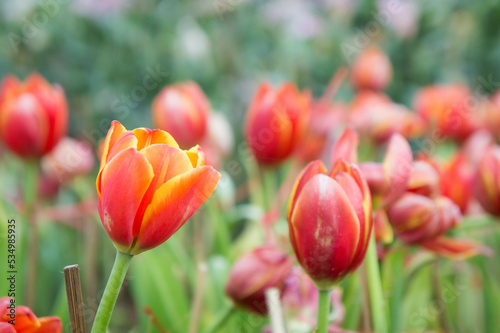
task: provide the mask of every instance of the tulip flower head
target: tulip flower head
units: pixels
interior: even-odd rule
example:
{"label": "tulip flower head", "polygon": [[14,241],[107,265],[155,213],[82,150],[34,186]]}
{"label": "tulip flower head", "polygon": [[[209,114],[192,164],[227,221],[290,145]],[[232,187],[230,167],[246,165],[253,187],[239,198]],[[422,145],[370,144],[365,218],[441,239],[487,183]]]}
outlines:
{"label": "tulip flower head", "polygon": [[462,141],[464,140],[479,127],[479,119],[471,115],[471,111],[468,107],[471,94],[467,87],[459,84],[453,85],[439,85],[429,86],[422,89],[416,94],[414,106],[415,110],[428,124],[430,128],[435,130],[438,135]]}
{"label": "tulip flower head", "polygon": [[67,133],[68,109],[63,89],[58,85],[51,86],[43,77],[36,73],[30,75],[25,82],[21,82],[15,77],[10,75],[4,78],[0,86],[0,136],[4,144],[13,152],[22,158],[38,158],[51,151],[62,137]]}
{"label": "tulip flower head", "polygon": [[122,252],[134,255],[158,246],[172,236],[208,198],[215,189],[220,175],[213,167],[206,165],[203,153],[198,146],[186,151],[181,150],[172,136],[165,131],[140,128],[129,131],[117,121],[113,121],[104,143],[100,169],[96,184],[97,188],[99,213],[104,227],[117,249]]}
{"label": "tulip flower head", "polygon": [[[15,306],[15,315],[11,316],[11,307],[10,307],[14,300],[9,297],[0,298],[0,332],[3,333],[58,333],[62,332],[62,325],[61,320],[57,317],[47,317],[37,318],[29,308],[25,306]],[[16,323],[13,326],[12,322]]]}
{"label": "tulip flower head", "polygon": [[195,82],[185,82],[165,87],[153,101],[152,108],[152,112],[153,122],[156,127],[169,133],[176,139],[181,148],[185,149],[193,146],[202,141],[207,129],[207,119],[210,109],[210,104],[200,87]]}
{"label": "tulip flower head", "polygon": [[485,152],[477,167],[477,171],[474,180],[473,192],[475,197],[486,212],[495,216],[500,216],[500,146],[492,146]]}
{"label": "tulip flower head", "polygon": [[283,85],[277,89],[273,89],[270,85],[263,83],[259,88],[247,112],[247,116],[245,122],[245,132],[246,140],[253,154],[259,163],[266,165],[275,165],[281,163],[292,154],[305,132],[310,112],[310,96],[309,92],[305,92],[301,93],[293,84],[289,83]]}
{"label": "tulip flower head", "polygon": [[270,288],[278,288],[281,292],[285,284],[285,280],[289,275],[291,271],[293,263],[293,259],[273,246],[265,245],[245,254],[237,260],[232,269],[229,276],[226,288],[226,293],[234,302],[237,306],[254,313],[263,315],[267,313],[267,306],[266,302],[265,291]]}
{"label": "tulip flower head", "polygon": [[388,86],[392,78],[392,65],[387,55],[377,47],[371,46],[363,50],[355,60],[351,69],[351,82],[354,87],[359,90],[365,89],[382,90]]}
{"label": "tulip flower head", "polygon": [[320,290],[326,290],[330,289],[358,267],[365,255],[367,249],[372,228],[372,209],[370,192],[366,182],[357,166],[339,159],[329,174],[321,161],[315,161],[308,164],[298,177],[291,194],[288,209],[288,219],[290,238],[294,250],[298,260],[304,270],[311,278]]}

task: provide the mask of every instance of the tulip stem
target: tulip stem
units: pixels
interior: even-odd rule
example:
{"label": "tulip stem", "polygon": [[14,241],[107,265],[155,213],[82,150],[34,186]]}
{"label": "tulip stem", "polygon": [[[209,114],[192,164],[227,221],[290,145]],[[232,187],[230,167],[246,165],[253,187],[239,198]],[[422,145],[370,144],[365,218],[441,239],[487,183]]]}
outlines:
{"label": "tulip stem", "polygon": [[35,302],[36,286],[38,271],[38,229],[35,213],[36,197],[38,186],[38,161],[34,160],[26,163],[24,195],[25,209],[25,218],[28,225],[29,223],[28,234],[28,254],[26,290],[26,304],[30,307],[35,307]]}
{"label": "tulip stem", "polygon": [[215,333],[222,328],[230,317],[234,314],[236,310],[234,306],[229,307],[223,310],[223,311],[218,317],[215,322],[207,331],[207,333]]}
{"label": "tulip stem", "polygon": [[318,290],[319,294],[318,302],[317,323],[318,328],[317,331],[319,333],[328,333],[328,316],[330,309],[330,300],[331,290]]}
{"label": "tulip stem", "polygon": [[378,333],[387,333],[388,331],[386,308],[382,288],[377,253],[376,245],[374,236],[374,232],[372,232],[366,256],[366,268],[367,272],[372,320],[374,327],[374,331]]}
{"label": "tulip stem", "polygon": [[95,317],[91,333],[106,333],[116,301],[125,277],[132,258],[132,255],[117,251],[117,255],[104,292]]}

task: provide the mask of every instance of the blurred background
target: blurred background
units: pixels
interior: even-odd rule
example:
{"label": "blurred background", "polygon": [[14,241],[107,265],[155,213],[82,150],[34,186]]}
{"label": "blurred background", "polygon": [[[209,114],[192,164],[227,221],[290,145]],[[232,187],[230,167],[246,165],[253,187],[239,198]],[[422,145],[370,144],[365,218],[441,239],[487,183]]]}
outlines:
{"label": "blurred background", "polygon": [[[243,142],[243,124],[246,110],[259,84],[265,80],[275,84],[291,80],[301,89],[310,89],[315,98],[322,95],[334,73],[342,66],[349,66],[367,45],[376,44],[388,54],[393,67],[393,79],[386,91],[393,101],[412,107],[415,93],[421,87],[435,83],[464,82],[474,94],[479,86],[481,95],[490,95],[500,87],[500,5],[496,0],[474,1],[390,0],[282,0],[264,1],[242,0],[172,0],[166,1],[144,0],[2,0],[0,6],[0,77],[10,73],[23,78],[35,70],[52,83],[58,83],[64,88],[70,111],[69,135],[88,142],[95,148],[107,132],[112,120],[119,120],[126,128],[151,127],[151,102],[163,87],[181,81],[192,80],[200,85],[214,109],[224,114],[231,124],[236,144],[228,161],[240,159],[238,143]],[[137,260],[128,278],[112,323],[113,332],[159,332],[142,309],[145,304],[153,309],[168,332],[186,332],[191,301],[198,279],[196,262],[184,259],[196,256],[196,249],[177,250],[184,247],[194,228],[214,216],[229,229],[217,227],[208,263],[209,280],[208,303],[200,321],[205,328],[214,320],[222,304],[227,304],[224,289],[230,264],[242,251],[228,243],[241,231],[240,221],[254,219],[252,207],[241,207],[218,214],[209,206],[203,214],[195,215],[193,225],[189,224],[163,246]],[[84,287],[87,315],[91,317],[95,311],[114,256],[114,248],[99,225],[93,232],[95,243],[82,242],[80,232],[85,229],[84,223],[67,225],[46,223],[41,229],[40,280],[36,306],[37,315],[58,315],[67,323],[67,307],[61,270],[66,265],[78,263],[84,267],[88,249],[94,249],[99,262],[94,273],[82,278],[97,281],[90,291]],[[480,284],[474,285],[476,274],[465,267],[444,263],[441,282],[460,297],[460,302],[447,303],[445,320],[459,332],[480,332],[485,328],[474,319],[484,311]],[[441,316],[429,307],[430,291],[422,292],[428,284],[431,270],[415,275],[407,291],[411,296],[404,304],[404,328],[408,331],[440,327]],[[349,284],[344,292],[352,299],[344,304],[348,310],[342,327],[355,330],[359,327],[361,308],[359,290]],[[73,190],[60,193],[56,203],[61,205],[94,195],[93,177],[78,182]],[[227,327],[227,332],[234,332],[253,320],[256,333],[268,323],[249,314],[239,314]],[[344,83],[334,100],[349,102],[354,95],[354,90]],[[231,178],[232,190],[247,181],[245,172],[229,172]],[[2,177],[8,193],[23,175],[18,170],[14,177]],[[19,163],[5,158],[8,170]],[[220,195],[223,199],[235,195],[230,189]],[[13,215],[14,210],[6,206],[4,215]],[[45,220],[65,218],[52,216],[48,211]],[[499,264],[491,270],[499,273]],[[461,289],[463,285],[474,287]]]}

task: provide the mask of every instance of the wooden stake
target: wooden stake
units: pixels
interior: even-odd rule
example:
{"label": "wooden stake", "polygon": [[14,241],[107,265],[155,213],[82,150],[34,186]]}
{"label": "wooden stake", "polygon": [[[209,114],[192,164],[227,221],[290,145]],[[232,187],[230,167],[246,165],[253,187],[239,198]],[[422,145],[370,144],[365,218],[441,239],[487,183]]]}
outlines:
{"label": "wooden stake", "polygon": [[64,272],[69,311],[71,326],[71,333],[86,333],[84,312],[83,301],[79,271],[78,265],[71,265],[64,268]]}

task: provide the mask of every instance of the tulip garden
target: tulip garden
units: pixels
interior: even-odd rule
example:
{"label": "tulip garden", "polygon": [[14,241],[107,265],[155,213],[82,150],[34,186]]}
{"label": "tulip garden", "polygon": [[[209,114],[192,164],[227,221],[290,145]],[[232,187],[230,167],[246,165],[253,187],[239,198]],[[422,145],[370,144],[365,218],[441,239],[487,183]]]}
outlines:
{"label": "tulip garden", "polygon": [[181,1],[57,0],[22,2],[6,0],[1,8],[0,97],[0,333],[104,333],[108,332],[171,333],[262,332],[268,333],[425,332],[500,332],[500,70],[498,66],[500,6],[493,1],[475,4],[422,1],[247,1],[239,0]]}

